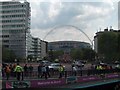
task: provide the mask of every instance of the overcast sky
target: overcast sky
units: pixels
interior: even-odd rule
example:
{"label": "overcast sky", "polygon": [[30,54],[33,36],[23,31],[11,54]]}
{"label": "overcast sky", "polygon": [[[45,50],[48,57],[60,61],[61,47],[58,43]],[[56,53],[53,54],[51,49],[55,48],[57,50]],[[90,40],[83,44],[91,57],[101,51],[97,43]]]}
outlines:
{"label": "overcast sky", "polygon": [[[70,1],[54,0],[48,0],[45,2],[42,0],[38,2],[39,1],[27,0],[30,2],[31,8],[31,32],[33,36],[38,37],[47,41],[69,40],[73,40],[80,41],[90,42],[88,38],[81,32],[77,29],[78,28],[84,32],[86,33],[91,40],[93,40],[96,32],[99,31],[104,29],[111,26],[114,28],[112,29],[118,29],[118,5],[117,0],[113,2],[111,1],[113,0],[102,0],[102,3],[101,0],[92,0],[91,2],[87,0],[83,2],[82,2],[79,0]],[[48,35],[47,36],[47,37],[44,36]],[[76,26],[74,27],[71,26]]]}
{"label": "overcast sky", "polygon": [[[84,2],[81,1],[83,0],[26,0],[30,2],[31,10],[31,32],[34,37],[38,37],[47,41],[69,40],[82,41],[86,42],[90,42],[86,36],[81,32],[78,29],[74,28],[76,27],[86,33],[91,40],[93,40],[96,32],[101,30],[102,30],[107,27],[109,28],[111,25],[113,28],[114,29],[118,29],[118,3],[116,3],[120,0],[84,0]],[[74,26],[76,26],[75,27],[71,27]],[[44,36],[48,35],[47,36],[47,37]],[[64,26],[67,25],[69,26]],[[70,26],[71,24],[72,26]],[[112,2],[113,1],[115,2]]]}

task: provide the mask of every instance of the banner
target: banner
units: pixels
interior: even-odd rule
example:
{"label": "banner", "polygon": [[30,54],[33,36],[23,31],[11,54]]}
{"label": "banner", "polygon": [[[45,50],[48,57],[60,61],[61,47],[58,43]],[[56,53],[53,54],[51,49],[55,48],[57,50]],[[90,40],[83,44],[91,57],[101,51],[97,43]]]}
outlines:
{"label": "banner", "polygon": [[77,82],[81,82],[90,81],[96,80],[100,80],[100,77],[96,76],[85,76],[83,77],[77,77]]}
{"label": "banner", "polygon": [[41,80],[32,80],[31,82],[31,86],[32,88],[37,87],[35,88],[46,87],[54,86],[59,85],[57,86],[66,84],[66,80],[64,78],[62,79],[55,79]]}
{"label": "banner", "polygon": [[104,76],[107,78],[115,78],[120,77],[118,74],[109,74]]}

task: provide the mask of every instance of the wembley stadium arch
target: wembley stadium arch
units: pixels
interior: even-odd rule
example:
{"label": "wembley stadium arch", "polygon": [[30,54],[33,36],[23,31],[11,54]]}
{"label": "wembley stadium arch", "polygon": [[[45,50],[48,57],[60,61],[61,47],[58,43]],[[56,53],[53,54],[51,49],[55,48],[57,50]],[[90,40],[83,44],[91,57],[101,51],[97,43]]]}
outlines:
{"label": "wembley stadium arch", "polygon": [[76,29],[77,30],[78,30],[85,35],[90,42],[90,43],[93,49],[93,42],[85,32],[81,29],[75,26],[71,25],[60,25],[58,26],[57,26],[53,28],[44,36],[43,40],[45,40],[49,34],[50,34],[55,30],[62,27],[71,27]]}

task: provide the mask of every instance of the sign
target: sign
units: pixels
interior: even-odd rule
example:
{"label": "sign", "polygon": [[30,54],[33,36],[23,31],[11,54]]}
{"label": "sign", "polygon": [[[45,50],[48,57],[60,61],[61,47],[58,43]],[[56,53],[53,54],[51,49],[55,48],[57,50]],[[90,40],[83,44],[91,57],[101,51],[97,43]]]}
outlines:
{"label": "sign", "polygon": [[76,76],[69,76],[71,77],[67,77],[67,83],[75,83],[77,79]]}
{"label": "sign", "polygon": [[106,75],[106,78],[115,78],[120,77],[118,74],[110,74]]}
{"label": "sign", "polygon": [[41,80],[32,80],[31,82],[31,86],[32,88],[36,87],[40,88],[41,87],[47,87],[54,86],[59,85],[57,86],[61,85],[66,84],[66,82],[64,78],[62,79],[55,79]]}
{"label": "sign", "polygon": [[101,79],[97,76],[87,76],[85,77],[79,77],[77,78],[77,82],[82,82],[89,81],[97,80]]}

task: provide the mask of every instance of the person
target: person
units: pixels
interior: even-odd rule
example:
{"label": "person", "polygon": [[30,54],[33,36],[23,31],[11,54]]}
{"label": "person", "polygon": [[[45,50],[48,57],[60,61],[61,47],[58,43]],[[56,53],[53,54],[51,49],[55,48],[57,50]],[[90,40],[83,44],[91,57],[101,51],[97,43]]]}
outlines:
{"label": "person", "polygon": [[[20,78],[23,71],[23,69],[19,64],[18,62],[17,65],[18,66],[16,66],[14,71],[16,72],[16,76],[18,81],[20,81]],[[23,80],[23,77],[22,78]]]}
{"label": "person", "polygon": [[10,76],[11,70],[9,65],[6,65],[5,70],[7,80],[8,80]]}
{"label": "person", "polygon": [[64,70],[64,68],[61,64],[59,68],[59,78],[62,78]]}
{"label": "person", "polygon": [[38,78],[41,76],[42,72],[42,66],[43,65],[39,64],[38,69]]}
{"label": "person", "polygon": [[47,64],[46,69],[46,73],[49,78],[50,76],[50,70]]}
{"label": "person", "polygon": [[29,67],[29,72],[31,78],[33,71],[33,67],[31,63]]}
{"label": "person", "polygon": [[73,69],[73,75],[76,76],[77,74],[77,69],[74,64]]}
{"label": "person", "polygon": [[42,72],[41,79],[44,75],[46,80],[47,79],[46,68],[44,64],[42,67]]}
{"label": "person", "polygon": [[15,69],[17,65],[15,62],[13,65],[13,76],[16,77],[16,72],[14,72]]}
{"label": "person", "polygon": [[28,75],[28,68],[27,64],[25,64],[24,69],[24,74],[26,78]]}

